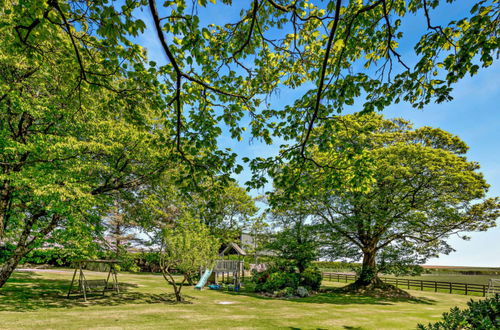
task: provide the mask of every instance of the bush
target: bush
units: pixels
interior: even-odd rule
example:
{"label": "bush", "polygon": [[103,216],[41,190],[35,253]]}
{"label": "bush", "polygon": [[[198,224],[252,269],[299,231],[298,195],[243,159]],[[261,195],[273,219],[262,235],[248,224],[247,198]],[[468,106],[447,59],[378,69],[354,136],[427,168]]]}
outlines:
{"label": "bush", "polygon": [[272,293],[278,296],[284,296],[285,290],[292,295],[297,291],[297,288],[301,286],[311,291],[317,291],[321,284],[322,276],[320,271],[317,267],[313,266],[308,267],[302,274],[296,272],[294,267],[287,263],[271,264],[267,270],[259,273],[255,272],[252,278],[252,281],[255,285],[255,291],[262,292]]}
{"label": "bush", "polygon": [[492,298],[483,300],[475,301],[472,300],[467,303],[468,307],[467,309],[461,310],[457,307],[452,308],[449,313],[443,313],[443,320],[435,323],[430,323],[426,326],[421,324],[418,324],[417,328],[423,330],[460,329],[500,329],[500,295],[496,293],[496,296]]}
{"label": "bush", "polygon": [[298,287],[299,280],[297,274],[293,273],[287,273],[275,272],[270,274],[268,278],[260,287],[262,291],[271,293],[277,291],[284,289],[288,287],[294,289]]}
{"label": "bush", "polygon": [[[68,252],[64,249],[60,248],[45,248],[43,249],[36,249],[32,251],[25,256],[20,260],[20,264],[46,264],[54,266],[63,266],[67,267],[71,265],[71,257]],[[4,245],[0,249],[0,264],[4,262],[10,258],[14,251],[15,246],[11,244]]]}
{"label": "bush", "polygon": [[307,297],[309,296],[309,292],[305,287],[301,286],[299,286],[296,291],[296,294],[300,297]]}
{"label": "bush", "polygon": [[289,287],[285,287],[285,288],[274,292],[274,295],[277,297],[291,297],[294,295],[295,291],[293,288]]}
{"label": "bush", "polygon": [[298,286],[299,280],[298,274],[293,271],[293,267],[286,263],[276,263],[272,264],[269,264],[267,269],[262,272],[253,272],[252,282],[255,283],[255,291],[260,292],[264,292],[273,293],[288,287],[296,288]]}
{"label": "bush", "polygon": [[159,253],[155,252],[139,252],[141,253],[137,253],[133,254],[135,263],[137,265],[141,272],[150,272],[157,273],[161,272],[160,265],[159,267],[159,262],[160,258]]}
{"label": "bush", "polygon": [[310,290],[317,291],[319,290],[322,280],[322,274],[320,270],[315,266],[308,266],[310,267],[306,268],[302,274],[300,274],[300,285]]}

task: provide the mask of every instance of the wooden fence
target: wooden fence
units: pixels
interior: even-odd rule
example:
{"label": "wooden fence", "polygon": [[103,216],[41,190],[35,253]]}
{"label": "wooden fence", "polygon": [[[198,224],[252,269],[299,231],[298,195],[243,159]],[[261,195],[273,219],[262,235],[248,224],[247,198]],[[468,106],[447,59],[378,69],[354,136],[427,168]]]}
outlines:
{"label": "wooden fence", "polygon": [[[444,292],[457,294],[474,295],[480,295],[485,296],[488,291],[488,285],[481,284],[461,283],[436,281],[422,280],[387,277],[379,277],[383,282],[408,289],[427,290],[437,292]],[[356,280],[357,276],[353,274],[347,274],[327,272],[322,272],[323,280],[343,282],[353,282]],[[500,293],[500,289],[497,287],[493,289],[493,293]]]}

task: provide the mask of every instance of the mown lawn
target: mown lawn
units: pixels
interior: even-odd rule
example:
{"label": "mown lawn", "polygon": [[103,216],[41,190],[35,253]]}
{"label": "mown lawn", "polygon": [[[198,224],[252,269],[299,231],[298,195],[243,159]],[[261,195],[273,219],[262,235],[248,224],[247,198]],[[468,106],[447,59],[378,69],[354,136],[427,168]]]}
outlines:
{"label": "mown lawn", "polygon": [[[188,303],[176,304],[171,301],[171,289],[165,283],[161,276],[142,274],[119,274],[119,280],[125,292],[119,294],[93,295],[86,304],[78,297],[66,298],[66,293],[72,274],[64,271],[59,273],[43,272],[17,272],[0,291],[0,329],[38,328],[64,329],[77,328],[149,329],[170,328],[186,329],[263,328],[300,329],[414,329],[417,323],[438,320],[442,313],[456,305],[463,307],[471,297],[429,292],[410,291],[419,301],[398,301],[360,296],[350,296],[333,293],[327,293],[308,298],[287,300],[270,299],[251,294],[213,291],[209,290],[196,291],[191,287],[185,287],[184,292],[188,299]],[[88,272],[88,279],[104,278],[105,274]],[[340,286],[345,284],[333,282],[324,282],[325,286]]]}

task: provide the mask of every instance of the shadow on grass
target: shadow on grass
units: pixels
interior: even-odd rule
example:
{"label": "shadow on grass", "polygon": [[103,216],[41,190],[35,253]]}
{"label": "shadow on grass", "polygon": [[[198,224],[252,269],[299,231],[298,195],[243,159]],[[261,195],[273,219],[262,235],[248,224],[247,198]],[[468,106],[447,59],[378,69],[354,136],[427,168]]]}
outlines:
{"label": "shadow on grass", "polygon": [[312,296],[303,298],[276,298],[264,296],[256,293],[243,291],[239,292],[228,291],[222,292],[229,295],[242,295],[265,300],[283,300],[291,302],[325,304],[347,305],[354,304],[386,305],[392,305],[396,303],[408,303],[432,305],[436,302],[435,300],[426,298],[418,298],[406,299],[398,298],[378,297],[366,295],[352,294],[341,292],[341,288],[328,288],[322,292],[321,292]]}
{"label": "shadow on grass", "polygon": [[[157,294],[147,293],[129,290],[139,287],[136,284],[120,282],[120,293],[112,292],[106,292],[103,296],[101,291],[95,290],[87,295],[87,301],[85,302],[82,295],[78,293],[74,293],[67,299],[67,293],[70,284],[70,280],[61,280],[41,278],[41,276],[32,272],[17,272],[12,276],[4,287],[0,289],[0,311],[12,311],[21,312],[40,309],[53,308],[65,308],[99,306],[115,306],[127,304],[177,304],[174,294],[167,293]],[[191,296],[183,295],[186,301],[182,302],[188,304],[196,298]]]}
{"label": "shadow on grass", "polygon": [[[301,330],[302,328],[293,327],[289,327],[290,330]],[[328,329],[322,328],[317,328],[314,330],[326,330]]]}

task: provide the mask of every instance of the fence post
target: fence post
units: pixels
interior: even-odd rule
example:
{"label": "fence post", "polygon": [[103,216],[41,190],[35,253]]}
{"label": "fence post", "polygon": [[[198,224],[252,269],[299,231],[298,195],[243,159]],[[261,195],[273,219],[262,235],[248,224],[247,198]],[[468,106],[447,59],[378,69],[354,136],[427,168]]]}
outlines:
{"label": "fence post", "polygon": [[465,295],[468,295],[468,285],[466,282],[465,287]]}
{"label": "fence post", "polygon": [[407,289],[410,289],[410,281],[411,280],[407,279]]}
{"label": "fence post", "polygon": [[453,283],[449,282],[449,292],[451,295],[452,291],[452,284]]}
{"label": "fence post", "polygon": [[437,292],[437,282],[435,282],[435,292]]}
{"label": "fence post", "polygon": [[422,280],[420,281],[421,291],[423,291],[423,281]]}
{"label": "fence post", "polygon": [[486,295],[486,285],[483,285],[483,297],[487,296]]}

